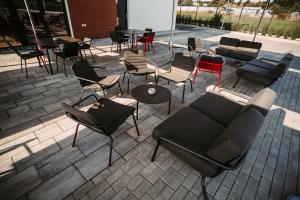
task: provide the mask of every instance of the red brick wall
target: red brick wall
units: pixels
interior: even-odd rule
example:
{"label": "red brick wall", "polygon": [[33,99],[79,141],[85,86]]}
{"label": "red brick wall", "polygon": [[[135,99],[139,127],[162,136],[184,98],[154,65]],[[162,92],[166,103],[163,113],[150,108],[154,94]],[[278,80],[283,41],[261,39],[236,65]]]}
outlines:
{"label": "red brick wall", "polygon": [[[82,38],[85,36],[91,35],[95,38],[109,37],[109,32],[113,30],[117,23],[116,16],[116,7],[115,0],[68,0],[70,14],[74,35],[74,36],[78,38]],[[82,24],[86,24],[86,27],[82,27]]]}

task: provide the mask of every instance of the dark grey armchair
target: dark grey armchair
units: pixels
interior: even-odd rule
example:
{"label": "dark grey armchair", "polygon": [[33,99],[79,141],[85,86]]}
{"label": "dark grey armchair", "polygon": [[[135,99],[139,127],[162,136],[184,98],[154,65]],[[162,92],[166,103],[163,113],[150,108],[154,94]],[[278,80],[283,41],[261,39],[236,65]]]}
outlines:
{"label": "dark grey armchair", "polygon": [[258,134],[266,116],[275,99],[275,93],[270,89],[266,88],[254,96],[244,105],[227,98],[215,92],[208,92],[188,106],[183,108],[155,128],[152,135],[157,142],[151,161],[154,161],[159,146],[162,145],[202,174],[202,190],[205,199],[208,199],[206,190],[205,181],[206,177],[212,178],[217,176],[226,170],[234,170],[242,163],[257,134]]}
{"label": "dark grey armchair", "polygon": [[[67,104],[63,103],[61,105],[65,112],[67,116],[78,123],[76,127],[75,134],[72,146],[74,147],[75,145],[79,125],[83,125],[92,130],[104,135],[108,136],[110,139],[110,143],[109,162],[108,166],[111,167],[111,160],[113,144],[113,139],[111,135],[124,123],[131,114],[133,118],[138,136],[139,136],[139,132],[134,115],[135,108],[125,105],[117,103],[108,99],[104,98],[97,99],[95,95],[91,94],[75,104],[71,106]],[[79,104],[83,101],[91,97],[94,97],[96,101],[86,112],[80,110],[73,107],[80,105]]]}

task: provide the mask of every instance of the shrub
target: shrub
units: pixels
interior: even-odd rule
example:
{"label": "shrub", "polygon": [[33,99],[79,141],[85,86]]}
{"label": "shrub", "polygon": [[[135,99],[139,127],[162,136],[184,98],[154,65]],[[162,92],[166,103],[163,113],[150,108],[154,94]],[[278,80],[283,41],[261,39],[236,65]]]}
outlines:
{"label": "shrub", "polygon": [[249,28],[249,33],[251,33],[255,32],[256,26],[254,25],[250,25]]}
{"label": "shrub", "polygon": [[286,39],[291,36],[291,31],[293,31],[289,28],[285,28],[287,29],[284,29],[283,33],[283,37]]}
{"label": "shrub", "polygon": [[232,24],[231,29],[233,31],[238,31],[242,30],[242,25],[240,24]]}
{"label": "shrub", "polygon": [[266,35],[268,30],[268,26],[266,25],[263,26],[261,31],[262,35]]}
{"label": "shrub", "polygon": [[295,40],[295,39],[300,37],[299,34],[299,28],[295,27],[294,26],[291,30],[291,39],[294,40]]}
{"label": "shrub", "polygon": [[276,31],[275,35],[276,33],[276,37],[279,37],[283,35],[283,29],[281,27],[277,27]]}
{"label": "shrub", "polygon": [[232,24],[233,23],[228,22],[224,22],[223,28],[226,30],[231,30]]}
{"label": "shrub", "polygon": [[286,20],[289,16],[289,14],[287,13],[281,13],[277,15],[277,19],[282,20]]}
{"label": "shrub", "polygon": [[212,19],[211,18],[211,22],[210,25],[216,28],[220,27],[221,26],[222,16],[223,18],[222,14],[220,14],[216,13]]}
{"label": "shrub", "polygon": [[268,33],[270,36],[275,35],[276,31],[275,27],[273,26],[271,26],[268,31]]}

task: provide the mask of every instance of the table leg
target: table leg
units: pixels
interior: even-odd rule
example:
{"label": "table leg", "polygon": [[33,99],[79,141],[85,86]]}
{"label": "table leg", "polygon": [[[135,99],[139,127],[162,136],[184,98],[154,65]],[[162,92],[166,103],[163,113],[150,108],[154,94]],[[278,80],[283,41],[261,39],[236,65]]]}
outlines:
{"label": "table leg", "polygon": [[136,107],[136,118],[138,121],[138,102],[137,100]]}
{"label": "table leg", "polygon": [[134,51],[134,49],[135,37],[134,38],[135,34],[132,34],[132,43],[131,50]]}
{"label": "table leg", "polygon": [[50,72],[52,76],[53,74],[53,72],[51,62],[48,48],[46,48],[46,51],[49,64]]}
{"label": "table leg", "polygon": [[170,114],[170,110],[171,102],[171,98],[169,99],[168,112],[168,116]]}

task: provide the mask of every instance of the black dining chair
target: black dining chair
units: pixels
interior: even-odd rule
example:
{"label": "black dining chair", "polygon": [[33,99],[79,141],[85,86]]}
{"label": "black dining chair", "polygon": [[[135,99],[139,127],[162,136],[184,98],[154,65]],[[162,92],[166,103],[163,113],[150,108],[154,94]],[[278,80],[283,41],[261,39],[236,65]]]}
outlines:
{"label": "black dining chair", "polygon": [[[98,98],[93,94],[91,94],[75,104],[71,106],[63,102],[61,105],[65,112],[67,116],[73,120],[78,123],[76,127],[74,138],[72,146],[73,147],[75,146],[76,138],[78,133],[78,129],[79,125],[83,125],[92,130],[109,137],[110,141],[109,161],[108,164],[109,168],[111,166],[111,162],[113,143],[113,139],[111,135],[125,122],[130,115],[132,116],[138,136],[140,135],[136,121],[134,115],[135,108],[133,107],[121,104],[105,98],[96,99]],[[80,110],[73,107],[79,105],[83,101],[91,97],[94,97],[96,101],[86,112]]]}
{"label": "black dining chair", "polygon": [[[44,53],[38,49],[36,45],[35,44],[35,48],[31,48],[23,46],[23,45],[19,48],[18,48],[14,46],[9,42],[7,42],[7,43],[12,50],[20,57],[21,67],[21,72],[23,72],[23,61],[24,59],[25,67],[26,76],[28,79],[27,61],[29,59],[33,58],[37,58],[39,65],[42,68],[40,57],[45,55],[44,54]],[[48,70],[44,62],[43,62],[46,70],[48,73]]]}
{"label": "black dining chair", "polygon": [[79,54],[79,50],[80,48],[78,43],[76,42],[71,42],[69,43],[64,43],[63,45],[63,49],[61,50],[56,50],[58,49],[53,50],[54,53],[56,57],[56,61],[57,71],[58,73],[58,57],[62,58],[63,60],[64,71],[66,78],[67,76],[65,64],[65,60],[68,58],[72,60],[72,61],[75,60],[76,62]]}
{"label": "black dining chair", "polygon": [[85,56],[86,61],[87,59],[86,51],[89,51],[92,58],[95,63],[95,59],[91,50],[92,41],[92,37],[84,37],[83,41],[80,45],[80,50],[82,50]]}
{"label": "black dining chair", "polygon": [[121,46],[122,44],[126,44],[127,43],[129,49],[129,39],[128,37],[123,35],[119,32],[115,30],[110,32],[110,36],[112,41],[111,50],[112,51],[113,46],[116,45],[117,47],[117,51],[121,52]]}

